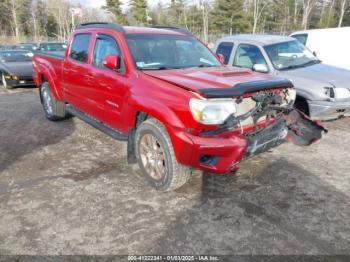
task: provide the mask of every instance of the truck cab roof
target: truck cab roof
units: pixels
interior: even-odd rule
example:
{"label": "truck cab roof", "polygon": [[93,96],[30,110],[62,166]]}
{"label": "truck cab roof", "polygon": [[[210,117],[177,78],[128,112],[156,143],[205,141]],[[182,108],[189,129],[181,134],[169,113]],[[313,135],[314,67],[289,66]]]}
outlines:
{"label": "truck cab roof", "polygon": [[97,22],[95,23],[88,23],[82,24],[77,27],[77,29],[100,29],[100,28],[116,30],[117,31],[124,34],[162,34],[183,35],[191,35],[191,33],[186,29],[176,27],[166,26],[143,27],[127,26],[122,26],[118,24],[114,23],[109,23]]}

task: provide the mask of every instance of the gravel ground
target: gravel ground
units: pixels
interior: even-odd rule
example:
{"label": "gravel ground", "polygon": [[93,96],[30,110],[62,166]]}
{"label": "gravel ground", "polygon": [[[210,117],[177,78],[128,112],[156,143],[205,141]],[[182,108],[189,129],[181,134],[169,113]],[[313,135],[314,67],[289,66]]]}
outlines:
{"label": "gravel ground", "polygon": [[304,149],[288,144],[243,163],[238,173],[223,176],[195,173],[189,184],[174,192],[162,193],[153,190],[144,180],[137,166],[129,166],[126,162],[126,144],[113,140],[76,118],[72,118],[59,122],[50,122],[44,118],[36,89],[17,89],[10,91],[0,89],[0,254],[30,254],[34,255],[79,254],[99,255],[116,254],[267,254],[350,254],[350,122],[349,118],[325,123],[330,132],[316,145]]}

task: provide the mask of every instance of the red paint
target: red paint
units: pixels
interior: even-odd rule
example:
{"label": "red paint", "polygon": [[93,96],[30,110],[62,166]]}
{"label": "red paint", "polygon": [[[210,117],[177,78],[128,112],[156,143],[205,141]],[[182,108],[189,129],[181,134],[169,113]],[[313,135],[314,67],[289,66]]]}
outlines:
{"label": "red paint", "polygon": [[[272,78],[268,75],[258,74],[246,69],[240,69],[224,66],[212,68],[201,68],[179,69],[159,71],[140,71],[136,69],[128,46],[123,34],[110,29],[97,28],[95,29],[79,29],[73,33],[68,43],[68,47],[63,61],[35,54],[34,61],[34,78],[38,87],[46,78],[57,100],[64,101],[71,104],[75,107],[125,134],[135,127],[137,113],[142,112],[154,117],[164,124],[170,136],[178,162],[199,169],[216,173],[224,173],[238,169],[238,164],[245,156],[247,141],[239,132],[234,131],[213,137],[203,137],[197,136],[202,130],[213,130],[216,126],[202,125],[194,120],[189,109],[189,99],[197,96],[193,92],[199,93],[198,89],[215,87],[222,88],[229,88],[239,83]],[[95,67],[91,63],[94,44],[98,33],[106,34],[114,38],[118,43],[121,49],[125,72],[121,73]],[[92,33],[87,64],[79,63],[68,56],[73,35],[84,32]],[[184,34],[167,30],[148,28],[125,27],[126,33],[159,34]],[[199,159],[202,154],[209,155],[216,155],[221,157],[215,167],[201,165]],[[107,57],[105,62],[112,65],[117,66],[116,58]],[[250,131],[254,127],[247,127],[244,132]]]}

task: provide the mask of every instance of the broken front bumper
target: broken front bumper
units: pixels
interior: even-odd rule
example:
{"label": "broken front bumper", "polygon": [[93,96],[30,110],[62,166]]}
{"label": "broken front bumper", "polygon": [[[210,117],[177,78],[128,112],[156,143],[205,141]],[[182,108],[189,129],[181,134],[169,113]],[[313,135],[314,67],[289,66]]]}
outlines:
{"label": "broken front bumper", "polygon": [[308,101],[309,106],[309,110],[311,118],[315,119],[324,120],[336,119],[342,116],[350,116],[350,99],[345,99],[347,100],[337,101]]}
{"label": "broken front bumper", "polygon": [[172,138],[174,149],[178,162],[184,165],[190,166],[194,168],[213,173],[224,174],[238,169],[239,164],[242,160],[250,158],[280,145],[287,141],[291,141],[295,144],[302,146],[310,145],[321,138],[322,133],[325,129],[316,122],[312,121],[302,114],[294,110],[287,115],[264,128],[257,131],[252,131],[241,134],[236,130],[209,137],[195,136],[179,130],[173,130],[174,132],[170,133]]}

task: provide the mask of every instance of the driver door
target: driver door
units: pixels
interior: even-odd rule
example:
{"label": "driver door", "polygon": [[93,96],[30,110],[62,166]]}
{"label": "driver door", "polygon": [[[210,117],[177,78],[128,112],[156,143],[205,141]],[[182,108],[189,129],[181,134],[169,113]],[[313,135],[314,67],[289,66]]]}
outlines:
{"label": "driver door", "polygon": [[234,57],[233,66],[252,69],[255,64],[260,64],[265,65],[268,69],[268,65],[266,61],[264,56],[261,51],[257,46],[248,44],[241,44],[237,47],[236,52]]}
{"label": "driver door", "polygon": [[[121,131],[123,128],[122,117],[122,112],[125,106],[125,97],[127,90],[125,67],[120,47],[115,37],[111,35],[103,34],[97,34],[95,39],[91,64],[93,68],[93,74],[91,77],[93,97],[96,109],[95,113],[95,117],[110,126]],[[103,64],[104,58],[108,55],[117,55],[120,59],[121,66],[119,70],[113,70],[106,68]]]}

